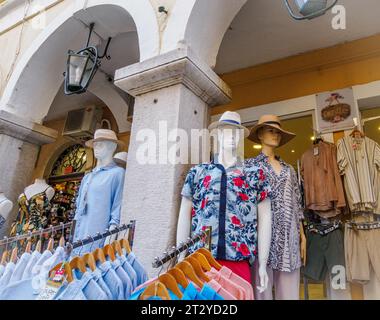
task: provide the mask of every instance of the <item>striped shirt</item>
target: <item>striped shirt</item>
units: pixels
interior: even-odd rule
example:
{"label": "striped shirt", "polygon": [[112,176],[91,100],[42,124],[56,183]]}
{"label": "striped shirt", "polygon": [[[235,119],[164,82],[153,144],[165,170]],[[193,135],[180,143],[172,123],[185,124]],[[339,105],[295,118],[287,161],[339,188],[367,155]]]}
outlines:
{"label": "striped shirt", "polygon": [[358,139],[350,136],[338,141],[338,157],[337,155],[338,164],[341,174],[344,175],[344,182],[347,195],[347,199],[350,206],[351,211],[355,213],[364,212],[380,214],[380,146],[374,141],[366,137]]}

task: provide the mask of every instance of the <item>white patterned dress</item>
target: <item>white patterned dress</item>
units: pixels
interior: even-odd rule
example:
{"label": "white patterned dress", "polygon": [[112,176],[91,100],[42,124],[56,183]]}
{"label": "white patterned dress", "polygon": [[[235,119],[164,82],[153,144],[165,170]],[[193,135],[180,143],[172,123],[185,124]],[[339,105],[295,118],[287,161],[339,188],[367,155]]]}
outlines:
{"label": "white patterned dress", "polygon": [[272,211],[272,236],[270,252],[268,260],[268,266],[274,270],[286,272],[292,272],[302,266],[300,251],[300,221],[304,218],[303,212],[301,195],[295,170],[281,159],[277,157],[276,159],[281,163],[282,169],[280,174],[276,173],[265,154],[261,153],[258,157],[246,160],[246,166],[251,166],[258,167],[264,170],[264,173],[268,180],[272,191],[270,195]]}

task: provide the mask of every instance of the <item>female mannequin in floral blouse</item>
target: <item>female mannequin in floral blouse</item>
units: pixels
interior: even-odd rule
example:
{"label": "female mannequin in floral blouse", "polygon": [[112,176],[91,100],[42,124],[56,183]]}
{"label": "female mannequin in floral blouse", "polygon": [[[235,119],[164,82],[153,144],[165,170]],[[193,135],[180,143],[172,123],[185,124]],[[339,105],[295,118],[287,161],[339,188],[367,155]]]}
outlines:
{"label": "female mannequin in floral blouse", "polygon": [[269,255],[268,264],[269,285],[266,291],[262,293],[256,292],[256,298],[260,300],[272,300],[272,288],[275,287],[275,300],[299,300],[299,294],[301,259],[306,259],[306,241],[301,220],[303,219],[303,213],[301,196],[299,188],[297,176],[294,169],[288,164],[275,155],[275,149],[293,139],[295,135],[282,129],[280,119],[276,116],[270,115],[266,115],[260,118],[258,124],[251,131],[249,139],[262,145],[262,153],[256,158],[246,160],[246,165],[259,167],[263,169],[265,174],[268,178],[272,191],[271,195],[272,213],[272,241]]}
{"label": "female mannequin in floral blouse", "polygon": [[244,130],[246,137],[250,131],[240,124],[240,116],[236,113],[226,112],[218,122],[212,124],[208,130],[217,129],[218,147],[218,154],[212,162],[193,167],[188,174],[182,193],[182,198],[177,233],[177,243],[186,241],[191,229],[191,234],[197,234],[206,227],[212,226],[212,253],[222,265],[229,267],[232,271],[251,283],[249,261],[253,262],[257,251],[256,246],[258,241],[258,251],[262,253],[259,258],[259,272],[260,278],[258,282],[261,291],[265,290],[268,282],[266,268],[271,236],[271,219],[270,200],[266,197],[270,191],[264,176],[257,168],[245,168],[243,162],[239,159],[237,150],[242,139],[238,133]]}

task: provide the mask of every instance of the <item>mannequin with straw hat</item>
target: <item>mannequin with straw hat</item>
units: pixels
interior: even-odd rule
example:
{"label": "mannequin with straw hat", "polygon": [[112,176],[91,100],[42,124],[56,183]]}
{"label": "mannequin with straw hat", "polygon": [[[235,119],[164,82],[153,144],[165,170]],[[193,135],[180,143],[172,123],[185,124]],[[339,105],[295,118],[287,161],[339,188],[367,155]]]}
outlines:
{"label": "mannequin with straw hat", "polygon": [[303,211],[297,175],[294,168],[275,155],[276,148],[284,145],[295,137],[295,134],[283,129],[280,119],[274,115],[264,115],[259,120],[257,124],[251,130],[249,139],[262,145],[262,152],[258,157],[246,160],[246,165],[251,166],[260,167],[269,181],[272,192],[271,196],[272,216],[272,240],[268,262],[269,286],[264,292],[256,292],[255,299],[262,300],[273,300],[272,293],[274,287],[276,300],[299,300],[300,270],[302,264],[302,260],[306,261],[306,239],[303,230],[302,220],[303,218]]}
{"label": "mannequin with straw hat", "polygon": [[239,147],[244,138],[248,136],[249,130],[241,124],[240,114],[233,112],[225,112],[220,119],[209,126],[209,130],[217,130],[218,150],[212,162],[198,165],[191,169],[186,179],[182,192],[182,197],[177,230],[177,244],[184,242],[190,235],[197,234],[205,227],[212,227],[211,252],[225,272],[228,268],[245,280],[252,292],[252,296],[247,299],[253,299],[251,272],[249,263],[255,259],[257,249],[261,254],[258,269],[259,279],[255,284],[260,291],[266,290],[268,279],[266,268],[271,239],[271,213],[266,182],[255,169],[246,170],[238,154]]}
{"label": "mannequin with straw hat", "polygon": [[[103,232],[107,229],[111,229],[120,224],[120,214],[125,170],[117,165],[114,161],[113,157],[117,149],[124,147],[124,143],[118,139],[114,131],[106,129],[99,129],[95,132],[94,139],[86,141],[86,146],[93,149],[97,163],[95,168],[90,172],[86,174],[81,183],[76,202],[76,211],[75,216],[76,224],[74,236],[74,241],[85,239],[88,235],[92,235]],[[80,253],[86,253],[90,248],[95,249],[103,245],[103,241],[98,241],[92,246],[84,246]]]}

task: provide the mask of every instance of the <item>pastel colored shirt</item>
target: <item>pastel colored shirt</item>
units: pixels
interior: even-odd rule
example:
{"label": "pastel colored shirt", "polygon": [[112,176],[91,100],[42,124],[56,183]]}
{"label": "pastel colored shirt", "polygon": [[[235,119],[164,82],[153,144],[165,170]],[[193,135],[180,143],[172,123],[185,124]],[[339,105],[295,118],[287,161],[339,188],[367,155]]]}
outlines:
{"label": "pastel colored shirt", "polygon": [[37,251],[34,251],[31,256],[30,260],[29,260],[27,265],[24,271],[22,276],[22,280],[30,279],[32,276],[32,270],[34,265],[36,265],[41,256],[41,253]]}
{"label": "pastel colored shirt", "polygon": [[238,275],[233,272],[228,268],[224,266],[222,266],[222,267],[219,271],[220,274],[224,277],[230,280],[234,283],[240,286],[245,292],[245,296],[246,300],[254,300],[254,293],[252,285],[247,281]]}
{"label": "pastel colored shirt", "polygon": [[[140,297],[145,290],[145,288],[141,288],[140,290],[136,290],[131,296],[128,300],[140,300]],[[179,300],[178,298],[172,291],[168,290],[169,296],[171,300]],[[149,300],[162,300],[162,298],[161,297],[153,296],[148,299]]]}
{"label": "pastel colored shirt", "polygon": [[5,270],[5,266],[4,265],[0,265],[0,280]]}
{"label": "pastel colored shirt", "polygon": [[[76,202],[76,213],[74,218],[76,222],[74,241],[84,239],[90,235],[94,235],[98,233],[102,233],[112,225],[120,225],[120,212],[124,180],[125,170],[118,166],[114,162],[109,165],[101,168],[96,168],[91,172],[85,175],[81,183]],[[75,254],[80,250],[82,254],[102,246],[104,240],[100,240],[95,243],[83,247],[73,251]]]}
{"label": "pastel colored shirt", "polygon": [[18,281],[22,279],[22,276],[29,261],[31,257],[31,254],[26,252],[22,254],[16,265],[11,277],[9,281],[9,284],[11,284]]}
{"label": "pastel colored shirt", "polygon": [[2,289],[6,287],[8,285],[16,266],[13,262],[8,262],[6,266],[3,275],[0,280],[0,289]]}
{"label": "pastel colored shirt", "polygon": [[200,292],[200,294],[208,300],[237,300],[225,290],[221,287],[222,286],[215,281],[216,280],[211,280],[208,284],[204,284]]}
{"label": "pastel colored shirt", "polygon": [[111,262],[112,267],[115,271],[117,275],[120,279],[122,282],[124,290],[124,295],[125,299],[128,299],[129,296],[131,296],[133,290],[132,286],[132,282],[125,270],[123,268],[120,261],[117,259],[115,259],[115,260]]}
{"label": "pastel colored shirt", "polygon": [[300,253],[300,222],[303,218],[303,213],[302,200],[297,175],[293,167],[286,163],[277,156],[277,160],[281,163],[282,169],[279,175],[276,173],[265,154],[261,153],[257,158],[246,160],[246,166],[259,167],[264,171],[272,190],[271,197],[272,221],[272,232],[271,245],[268,260],[268,266],[277,271],[291,272],[301,267],[302,263]]}
{"label": "pastel colored shirt", "polygon": [[128,262],[133,268],[135,271],[137,275],[137,285],[139,285],[147,281],[148,279],[147,273],[145,269],[138,260],[133,252],[132,252],[128,254],[126,258]]}
{"label": "pastel colored shirt", "polygon": [[95,271],[91,271],[92,275],[93,275],[93,279],[100,287],[104,292],[106,295],[108,300],[112,300],[113,298],[112,292],[103,279],[102,274],[102,272],[98,269],[93,270]]}
{"label": "pastel colored shirt", "polygon": [[[271,190],[263,172],[256,167],[247,167],[239,162],[236,166],[226,169],[215,161],[210,163],[198,165],[192,168],[187,175],[182,191],[182,196],[191,199],[193,204],[192,213],[192,234],[198,234],[207,227],[212,227],[212,252],[215,257],[221,260],[238,261],[251,260],[252,263],[256,255],[257,239],[257,207],[260,202],[266,199]],[[205,245],[200,242],[189,251],[193,252]]]}
{"label": "pastel colored shirt", "polygon": [[183,294],[183,296],[181,300],[191,300],[195,301],[200,300],[207,300],[206,298],[202,296],[198,290],[196,288],[193,283],[190,282],[187,286],[188,287],[184,288],[180,285],[178,285],[178,286],[180,290]]}
{"label": "pastel colored shirt", "polygon": [[124,270],[128,275],[132,283],[132,285],[133,291],[137,286],[137,274],[136,272],[127,260],[127,259],[124,255],[120,256],[117,253],[117,258],[120,262],[122,267]]}
{"label": "pastel colored shirt", "polygon": [[107,300],[108,298],[107,296],[97,283],[94,281],[93,276],[90,272],[86,272],[82,274],[77,270],[74,270],[73,273],[74,280],[65,287],[61,292],[57,294],[56,300]]}
{"label": "pastel colored shirt", "polygon": [[221,286],[238,300],[246,300],[246,297],[244,289],[235,283],[221,275],[216,269],[212,268],[209,272],[205,272],[210,279],[214,280],[220,284]]}
{"label": "pastel colored shirt", "polygon": [[112,300],[125,300],[125,296],[123,284],[121,280],[117,275],[110,262],[108,261],[107,261],[97,266],[102,273],[102,276],[104,281],[109,289],[111,290],[112,296]]}

